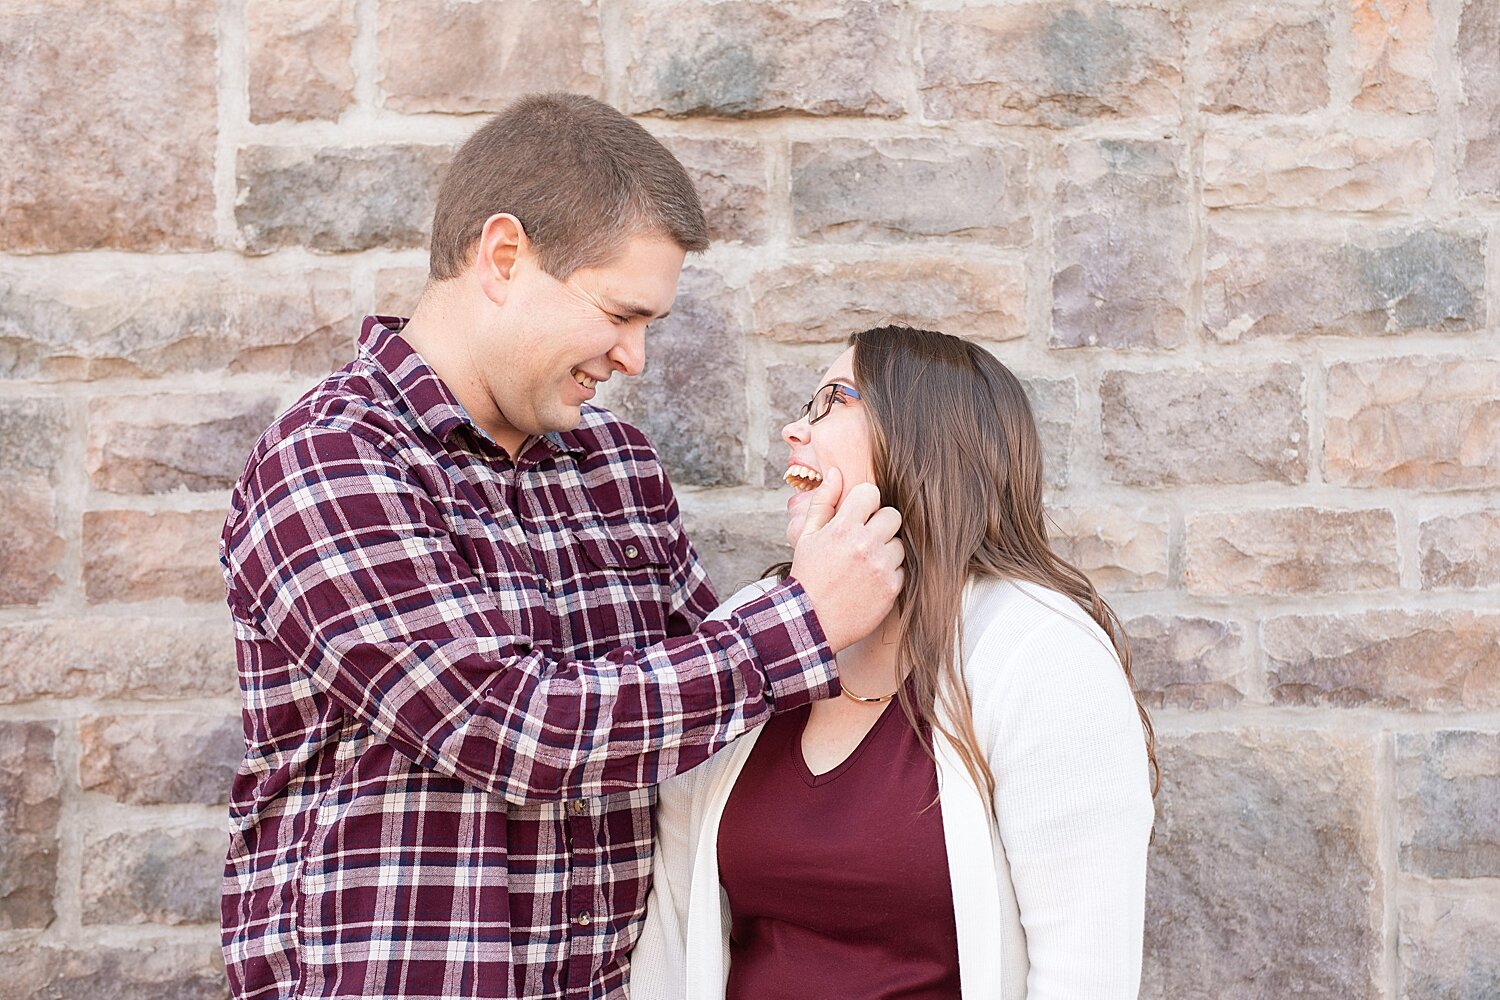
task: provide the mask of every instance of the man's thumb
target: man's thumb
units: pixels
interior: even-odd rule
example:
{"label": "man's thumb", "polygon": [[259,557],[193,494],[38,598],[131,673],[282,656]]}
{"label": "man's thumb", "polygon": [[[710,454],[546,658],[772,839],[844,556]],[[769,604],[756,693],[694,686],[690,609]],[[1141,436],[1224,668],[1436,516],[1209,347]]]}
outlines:
{"label": "man's thumb", "polygon": [[842,491],[841,472],[835,467],[831,467],[824,473],[824,480],[815,493],[810,505],[802,533],[802,537],[820,529],[830,521],[836,512],[836,501]]}

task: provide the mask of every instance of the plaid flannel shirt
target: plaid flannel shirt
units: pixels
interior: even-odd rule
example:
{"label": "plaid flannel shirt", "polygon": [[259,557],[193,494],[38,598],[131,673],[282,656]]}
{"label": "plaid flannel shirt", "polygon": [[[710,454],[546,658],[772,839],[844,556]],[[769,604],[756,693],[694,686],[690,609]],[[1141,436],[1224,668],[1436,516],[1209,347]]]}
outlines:
{"label": "plaid flannel shirt", "polygon": [[355,360],[301,399],[261,437],[234,492],[221,555],[234,623],[247,750],[234,784],[222,906],[222,940],[231,987],[237,997],[621,997],[651,875],[653,784],[695,765],[778,710],[837,693],[833,659],[800,586],[790,581],[720,622],[702,622],[715,597],[681,529],[677,506],[656,453],[641,433],[600,408],[585,407],[579,428],[532,441],[515,462],[477,428],[438,377],[398,335],[402,320],[370,316]]}

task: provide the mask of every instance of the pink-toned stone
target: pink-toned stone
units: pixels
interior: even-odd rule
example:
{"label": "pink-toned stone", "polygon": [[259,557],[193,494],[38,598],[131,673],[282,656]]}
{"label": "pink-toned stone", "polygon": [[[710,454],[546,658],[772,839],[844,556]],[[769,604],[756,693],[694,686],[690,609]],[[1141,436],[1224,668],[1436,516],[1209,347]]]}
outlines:
{"label": "pink-toned stone", "polygon": [[92,488],[120,494],[167,493],[179,490],[218,490],[230,488],[238,478],[255,441],[281,409],[279,396],[266,393],[221,392],[96,398],[90,403],[87,463]]}
{"label": "pink-toned stone", "polygon": [[858,330],[894,323],[981,340],[1011,340],[1025,335],[1025,270],[1021,264],[999,264],[955,258],[910,257],[849,262],[819,261],[791,264],[756,274],[751,283],[757,334],[779,341],[841,343]]}
{"label": "pink-toned stone", "polygon": [[1420,528],[1419,547],[1424,588],[1440,589],[1453,588],[1469,589],[1500,586],[1500,510],[1486,510],[1458,515],[1433,517],[1423,521]]}
{"label": "pink-toned stone", "polygon": [[1464,0],[1457,35],[1458,78],[1461,96],[1458,110],[1459,152],[1458,175],[1463,190],[1493,197],[1500,196],[1500,59],[1495,58],[1500,49],[1500,6],[1489,0]]}
{"label": "pink-toned stone", "polygon": [[1124,625],[1132,656],[1132,672],[1136,694],[1150,708],[1172,707],[1202,710],[1228,707],[1242,702],[1246,692],[1248,657],[1244,628],[1238,623],[1200,617],[1149,615],[1128,619]]}
{"label": "pink-toned stone", "polygon": [[1464,611],[1428,611],[1380,610],[1348,614],[1294,615],[1272,618],[1262,624],[1261,635],[1270,694],[1277,704],[1345,706],[1371,705],[1401,710],[1436,711],[1500,709],[1500,633],[1500,616]]}
{"label": "pink-toned stone", "polygon": [[1059,556],[1080,570],[1103,592],[1158,590],[1166,586],[1168,571],[1168,517],[1164,510],[1148,508],[1062,507],[1049,510],[1049,539]]}
{"label": "pink-toned stone", "polygon": [[33,380],[84,379],[151,376],[182,372],[236,373],[247,372],[320,376],[349,362],[359,325],[352,314],[349,277],[327,268],[215,268],[147,263],[124,270],[105,262],[83,261],[60,272],[6,273],[0,269],[0,377]]}
{"label": "pink-toned stone", "polygon": [[5,97],[0,102],[0,147],[5,150],[0,186],[0,251],[27,252],[112,248],[133,250],[210,249],[215,242],[214,177],[217,124],[216,5],[160,0],[107,0],[86,4],[48,0],[8,0],[0,17],[0,62],[5,68]]}
{"label": "pink-toned stone", "polygon": [[1493,893],[1467,891],[1464,883],[1418,883],[1409,894],[1404,892],[1398,918],[1399,932],[1397,951],[1400,963],[1401,1000],[1487,1000],[1500,995],[1500,952],[1494,945],[1500,938],[1500,902]]}
{"label": "pink-toned stone", "polygon": [[1500,360],[1451,357],[1403,357],[1332,365],[1327,372],[1326,415],[1323,461],[1327,480],[1338,484],[1364,487],[1383,486],[1432,490],[1493,488],[1500,485]]}
{"label": "pink-toned stone", "polygon": [[58,510],[62,444],[69,430],[64,403],[49,399],[0,399],[0,508],[5,514],[0,520],[0,604],[37,604],[50,597],[61,583],[59,574],[65,549]]}
{"label": "pink-toned stone", "polygon": [[[335,119],[353,103],[353,47],[355,32],[355,0],[247,0],[244,11],[248,47],[250,121],[259,123],[279,120]],[[447,61],[428,59],[428,64]]]}
{"label": "pink-toned stone", "polygon": [[218,562],[219,535],[225,519],[223,510],[183,512],[167,511],[155,513],[130,510],[86,511],[83,522],[84,584],[89,602],[136,601],[173,597],[189,601],[224,601],[224,581]]}
{"label": "pink-toned stone", "polygon": [[1328,64],[1329,32],[1326,22],[1271,12],[1252,11],[1244,16],[1221,21],[1212,27],[1203,64],[1206,80],[1200,102],[1202,109],[1215,113],[1237,112],[1287,114],[1307,113],[1326,105],[1330,96]]}
{"label": "pink-toned stone", "polygon": [[709,228],[709,236],[714,242],[727,241],[755,244],[763,243],[767,235],[769,201],[766,151],[762,142],[721,137],[705,138],[659,135],[659,139],[674,155],[687,171],[700,198]]}
{"label": "pink-toned stone", "polygon": [[10,996],[38,1000],[226,1000],[229,995],[217,933],[206,933],[192,943],[168,942],[149,938],[124,945],[104,944],[91,937],[62,943],[54,939],[22,937],[0,943],[0,961],[5,969],[5,984]]}
{"label": "pink-toned stone", "polygon": [[217,617],[186,616],[114,618],[95,613],[82,618],[37,619],[0,625],[0,705],[47,699],[98,698],[146,701],[231,695],[237,691],[232,628],[227,609],[221,608]]}
{"label": "pink-toned stone", "polygon": [[1359,90],[1353,99],[1353,107],[1359,111],[1418,113],[1433,111],[1436,106],[1434,87],[1434,20],[1427,0],[1352,0],[1353,22],[1352,68],[1357,78]]}
{"label": "pink-toned stone", "polygon": [[1208,594],[1312,594],[1369,591],[1398,588],[1400,580],[1395,517],[1390,510],[1341,511],[1310,507],[1263,510],[1220,511],[1191,515],[1185,521],[1183,585],[1189,592]]}
{"label": "pink-toned stone", "polygon": [[56,752],[57,725],[48,721],[0,721],[0,932],[21,928],[45,928],[54,921],[59,845],[59,819],[61,812],[61,785]]}
{"label": "pink-toned stone", "polygon": [[160,830],[127,829],[90,837],[84,848],[81,887],[83,925],[140,924],[172,925],[218,923],[219,919],[219,898],[225,858],[229,843],[228,834],[219,827]]}
{"label": "pink-toned stone", "polygon": [[935,10],[918,15],[923,111],[929,119],[974,119],[1005,124],[1067,126],[1117,118],[1178,114],[1181,93],[1184,43],[1181,19],[1161,10],[1086,2],[963,7],[956,10]]}
{"label": "pink-toned stone", "polygon": [[1210,208],[1254,206],[1356,211],[1388,211],[1417,208],[1427,199],[1436,173],[1432,142],[1425,138],[1398,139],[1376,134],[1362,135],[1319,129],[1285,127],[1248,134],[1212,130],[1205,136],[1203,151],[1203,203]]}
{"label": "pink-toned stone", "polygon": [[80,721],[79,781],[83,790],[103,793],[121,802],[142,805],[177,803],[220,804],[228,801],[232,781],[245,749],[241,719],[237,712],[230,714],[175,713],[86,716]]}
{"label": "pink-toned stone", "polygon": [[494,112],[524,93],[564,91],[602,97],[603,49],[598,4],[567,0],[496,0],[478,4],[467,0],[382,0],[379,8],[380,83],[385,107],[404,112]]}

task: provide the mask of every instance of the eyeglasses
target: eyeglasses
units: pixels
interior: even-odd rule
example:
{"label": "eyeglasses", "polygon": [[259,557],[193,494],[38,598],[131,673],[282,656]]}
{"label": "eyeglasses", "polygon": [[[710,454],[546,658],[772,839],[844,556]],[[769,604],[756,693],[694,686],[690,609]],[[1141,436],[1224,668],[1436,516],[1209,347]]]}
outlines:
{"label": "eyeglasses", "polygon": [[861,398],[859,391],[849,386],[839,383],[829,383],[821,388],[799,411],[799,418],[806,418],[809,425],[816,423],[828,415],[836,398],[843,398],[857,400]]}

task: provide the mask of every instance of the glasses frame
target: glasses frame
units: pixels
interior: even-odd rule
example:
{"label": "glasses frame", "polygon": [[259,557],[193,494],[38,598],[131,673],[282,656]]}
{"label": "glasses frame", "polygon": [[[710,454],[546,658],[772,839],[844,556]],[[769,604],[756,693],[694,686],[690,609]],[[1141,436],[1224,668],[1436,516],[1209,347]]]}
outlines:
{"label": "glasses frame", "polygon": [[[806,403],[799,409],[799,419],[806,419],[810,427],[827,416],[831,411],[835,399],[842,396],[847,399],[857,400],[861,399],[861,393],[856,389],[843,383],[831,382],[820,387]],[[818,415],[811,416],[820,395],[831,389]]]}

